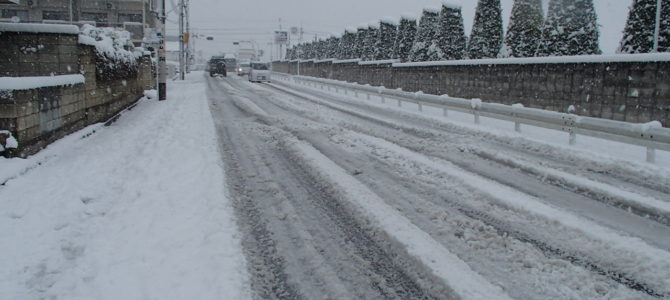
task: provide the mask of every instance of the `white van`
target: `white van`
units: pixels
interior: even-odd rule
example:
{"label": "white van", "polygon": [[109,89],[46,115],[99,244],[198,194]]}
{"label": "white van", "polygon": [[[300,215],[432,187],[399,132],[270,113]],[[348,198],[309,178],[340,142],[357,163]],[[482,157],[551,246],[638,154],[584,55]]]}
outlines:
{"label": "white van", "polygon": [[254,82],[271,82],[270,65],[269,63],[251,62],[251,66],[249,76],[249,81]]}

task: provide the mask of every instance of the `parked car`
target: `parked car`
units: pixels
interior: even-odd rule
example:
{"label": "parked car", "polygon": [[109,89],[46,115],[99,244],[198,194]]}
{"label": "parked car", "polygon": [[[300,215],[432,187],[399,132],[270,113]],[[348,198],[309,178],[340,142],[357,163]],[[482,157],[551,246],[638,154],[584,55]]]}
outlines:
{"label": "parked car", "polygon": [[208,70],[210,73],[210,77],[221,76],[226,77],[227,75],[227,70],[225,61],[223,57],[217,57],[215,56],[210,59],[208,63]]}
{"label": "parked car", "polygon": [[249,81],[254,82],[271,82],[270,65],[269,63],[251,62],[251,66],[249,76]]}

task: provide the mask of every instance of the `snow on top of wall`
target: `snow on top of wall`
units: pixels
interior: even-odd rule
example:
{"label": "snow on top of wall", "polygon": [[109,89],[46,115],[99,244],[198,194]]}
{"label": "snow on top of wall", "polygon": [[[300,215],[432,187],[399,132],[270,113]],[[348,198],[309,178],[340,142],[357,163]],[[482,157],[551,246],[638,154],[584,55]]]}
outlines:
{"label": "snow on top of wall", "polygon": [[381,23],[397,26],[398,26],[398,21],[395,19],[391,17],[385,17],[380,20]]}
{"label": "snow on top of wall", "polygon": [[328,59],[315,60],[314,63],[323,63],[332,62],[336,59],[332,58],[328,58]]}
{"label": "snow on top of wall", "polygon": [[425,12],[435,14],[439,14],[441,12],[441,8],[427,7],[422,10]]}
{"label": "snow on top of wall", "polygon": [[45,24],[36,24],[14,23],[0,23],[0,32],[18,32],[41,33],[70,34],[74,35],[79,34],[79,28],[74,25]]}
{"label": "snow on top of wall", "polygon": [[81,84],[85,84],[85,77],[80,74],[75,74],[71,75],[45,76],[17,77],[0,77],[0,90],[25,90],[48,87],[72,85]]}
{"label": "snow on top of wall", "polygon": [[469,65],[488,65],[511,64],[537,64],[550,63],[554,64],[561,63],[597,63],[620,62],[641,62],[664,61],[670,61],[670,53],[652,53],[648,54],[628,54],[596,55],[566,56],[544,57],[516,58],[492,59],[462,60],[422,62],[400,63],[394,63],[393,67],[415,67],[438,66]]}
{"label": "snow on top of wall", "polygon": [[373,21],[375,22],[370,22],[368,26],[370,27],[368,28],[375,29],[379,29],[380,26],[378,21]]}
{"label": "snow on top of wall", "polygon": [[392,59],[390,60],[385,60],[367,61],[361,61],[360,60],[359,65],[373,65],[388,64],[392,64],[398,62],[399,60]]}
{"label": "snow on top of wall", "polygon": [[454,1],[452,0],[443,0],[442,3],[443,6],[449,8],[456,9],[460,9],[462,6],[462,4]]}
{"label": "snow on top of wall", "polygon": [[362,24],[358,26],[357,29],[366,30],[370,27],[369,26],[368,24]]}
{"label": "snow on top of wall", "polygon": [[357,63],[361,61],[360,59],[349,59],[347,60],[335,60],[334,59],[333,64],[337,64],[352,63]]}

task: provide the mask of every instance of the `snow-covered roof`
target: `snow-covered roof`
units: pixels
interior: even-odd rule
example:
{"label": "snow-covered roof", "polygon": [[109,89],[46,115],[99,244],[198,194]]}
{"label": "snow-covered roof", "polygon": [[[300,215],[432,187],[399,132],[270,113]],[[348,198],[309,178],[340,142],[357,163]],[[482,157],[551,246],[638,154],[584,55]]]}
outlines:
{"label": "snow-covered roof", "polygon": [[74,25],[45,24],[37,24],[15,23],[0,23],[0,32],[19,32],[42,33],[69,34],[75,35],[81,33],[78,27]]}
{"label": "snow-covered roof", "polygon": [[236,56],[234,54],[228,53],[229,54],[225,54],[224,59],[236,59]]}
{"label": "snow-covered roof", "polygon": [[550,57],[511,58],[497,59],[456,60],[448,61],[417,62],[405,63],[394,63],[393,67],[415,67],[438,66],[473,65],[489,65],[512,64],[542,64],[549,63],[553,64],[562,63],[604,63],[627,62],[646,62],[661,61],[665,62],[670,61],[670,53],[651,53],[649,54],[625,54],[603,55],[560,56]]}
{"label": "snow-covered roof", "polygon": [[48,87],[82,84],[85,84],[85,77],[80,74],[74,74],[72,75],[44,76],[16,77],[0,77],[0,90],[25,90]]}
{"label": "snow-covered roof", "polygon": [[456,9],[460,9],[462,6],[462,4],[453,0],[443,0],[442,3],[443,6],[449,8]]}
{"label": "snow-covered roof", "polygon": [[398,21],[396,19],[389,17],[385,17],[380,20],[381,23],[388,24],[396,26],[398,26]]}

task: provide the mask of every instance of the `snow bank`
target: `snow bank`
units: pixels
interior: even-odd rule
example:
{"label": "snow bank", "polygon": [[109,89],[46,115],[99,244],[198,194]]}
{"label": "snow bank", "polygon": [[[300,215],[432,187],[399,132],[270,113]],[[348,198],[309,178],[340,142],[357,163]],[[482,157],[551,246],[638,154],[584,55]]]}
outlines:
{"label": "snow bank", "polygon": [[129,32],[118,28],[99,28],[86,24],[82,27],[79,42],[83,44],[94,46],[96,51],[96,69],[98,78],[107,79],[118,79],[127,78],[135,74],[139,71],[139,59],[142,55],[142,51],[133,51],[134,47]]}
{"label": "snow bank", "polygon": [[79,28],[74,25],[41,24],[12,23],[0,23],[0,32],[14,32],[37,33],[46,33],[63,34],[67,34],[74,35],[79,34]]}
{"label": "snow bank", "polygon": [[391,17],[385,17],[380,20],[381,23],[397,26],[399,25],[399,24],[397,20]]}
{"label": "snow bank", "polygon": [[546,64],[569,63],[603,63],[626,62],[665,62],[670,61],[670,53],[651,53],[647,54],[623,54],[601,55],[562,56],[548,57],[512,58],[479,59],[471,60],[434,61],[426,62],[396,63],[392,66],[397,67],[417,67],[440,66],[478,65],[522,64]]}
{"label": "snow bank", "polygon": [[0,77],[0,90],[25,90],[48,87],[73,85],[85,83],[85,76],[78,74],[74,74],[72,75],[44,76],[18,77]]}

